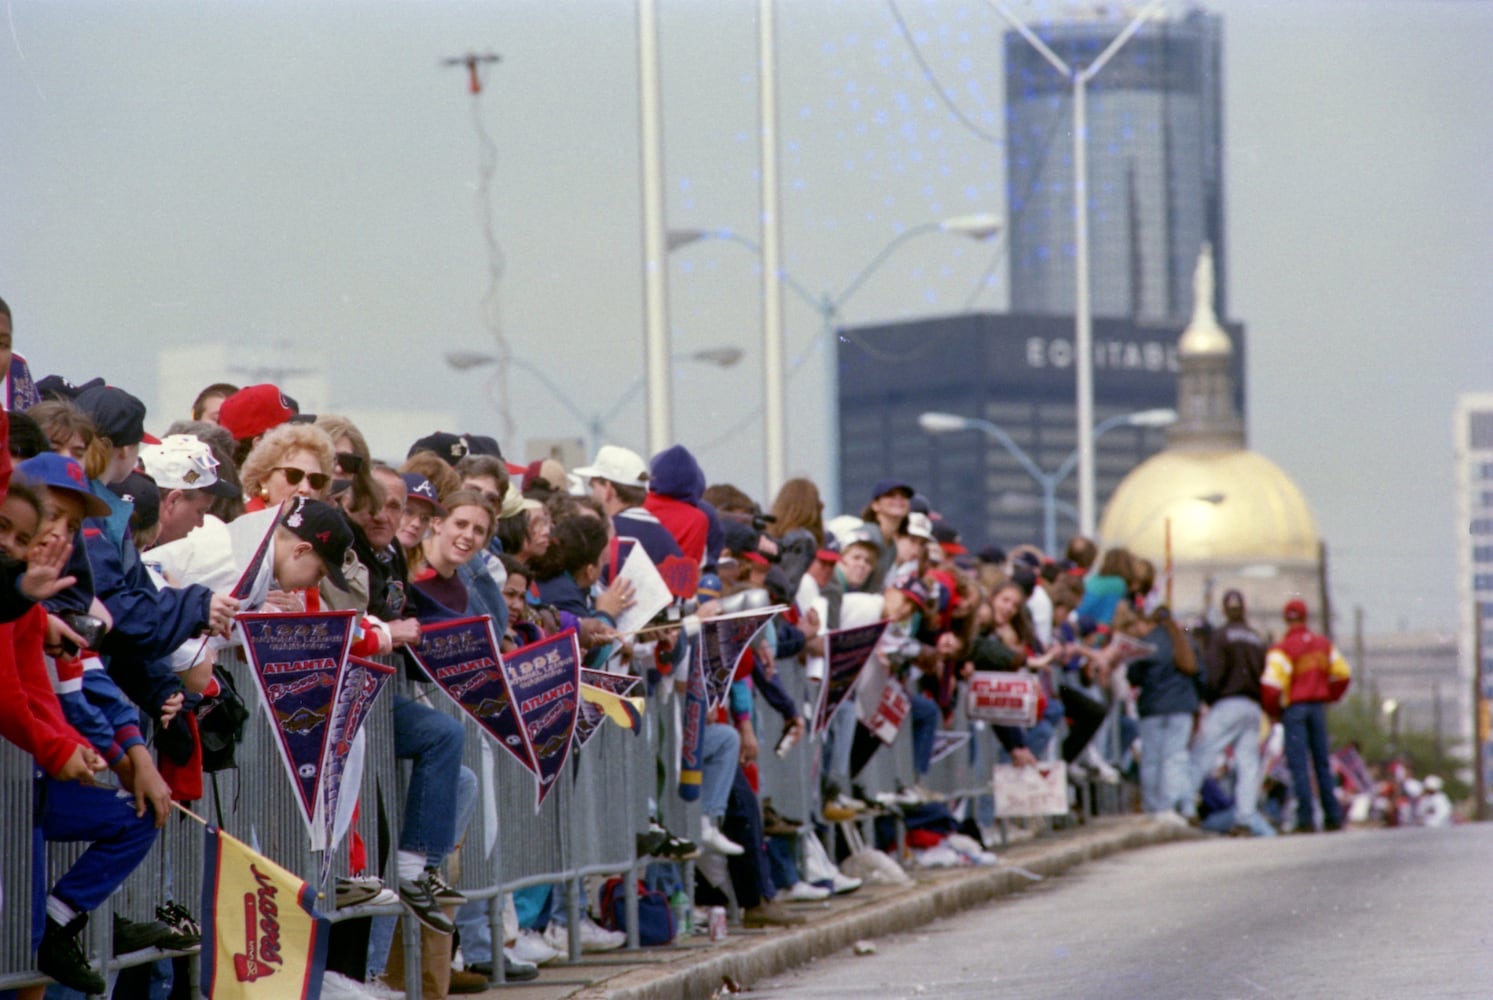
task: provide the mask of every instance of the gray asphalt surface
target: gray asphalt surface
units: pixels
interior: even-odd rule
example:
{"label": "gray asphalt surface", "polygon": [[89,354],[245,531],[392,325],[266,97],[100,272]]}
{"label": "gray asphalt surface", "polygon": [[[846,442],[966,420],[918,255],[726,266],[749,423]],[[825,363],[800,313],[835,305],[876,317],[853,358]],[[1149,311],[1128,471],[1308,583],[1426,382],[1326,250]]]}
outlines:
{"label": "gray asphalt surface", "polygon": [[839,954],[754,986],[752,1000],[816,1000],[820,998],[1050,998],[1103,1000],[1197,998],[1493,998],[1493,823],[1443,829],[1367,830],[1336,834],[1244,840],[1214,839],[1161,845],[1097,862],[988,906],[930,924],[924,931],[876,940],[874,955]]}

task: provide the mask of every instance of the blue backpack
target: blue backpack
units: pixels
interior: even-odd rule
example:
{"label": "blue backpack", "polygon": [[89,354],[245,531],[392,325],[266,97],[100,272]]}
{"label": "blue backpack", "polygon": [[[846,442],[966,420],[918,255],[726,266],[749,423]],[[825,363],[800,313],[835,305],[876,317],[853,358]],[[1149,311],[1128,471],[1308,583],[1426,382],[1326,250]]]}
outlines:
{"label": "blue backpack", "polygon": [[[642,946],[659,946],[673,943],[676,931],[674,917],[667,897],[659,891],[647,889],[640,879],[638,884],[639,942]],[[613,876],[604,883],[601,896],[602,925],[608,929],[626,932],[625,889],[621,876]]]}

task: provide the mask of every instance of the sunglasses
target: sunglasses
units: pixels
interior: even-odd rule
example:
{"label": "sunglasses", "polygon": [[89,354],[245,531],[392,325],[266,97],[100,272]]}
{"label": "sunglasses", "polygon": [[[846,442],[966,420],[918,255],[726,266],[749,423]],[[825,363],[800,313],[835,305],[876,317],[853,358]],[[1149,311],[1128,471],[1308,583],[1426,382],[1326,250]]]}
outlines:
{"label": "sunglasses", "polygon": [[319,491],[324,490],[329,484],[331,477],[325,473],[317,472],[307,472],[299,468],[291,467],[277,467],[276,471],[280,471],[284,476],[288,484],[293,487],[298,486],[305,478],[313,489]]}
{"label": "sunglasses", "polygon": [[351,475],[359,473],[363,467],[363,460],[361,456],[354,453],[336,452],[335,456],[337,465],[345,472]]}

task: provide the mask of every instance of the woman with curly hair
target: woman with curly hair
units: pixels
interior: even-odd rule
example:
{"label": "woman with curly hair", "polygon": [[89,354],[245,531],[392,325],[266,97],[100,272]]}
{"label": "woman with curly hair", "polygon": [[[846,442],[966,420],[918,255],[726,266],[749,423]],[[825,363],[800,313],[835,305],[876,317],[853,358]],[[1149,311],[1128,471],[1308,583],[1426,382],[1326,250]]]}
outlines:
{"label": "woman with curly hair", "polygon": [[295,494],[323,500],[327,499],[335,465],[334,444],[323,430],[307,424],[284,424],[266,433],[248,454],[240,470],[240,476],[247,500],[246,511],[255,511],[279,505]]}

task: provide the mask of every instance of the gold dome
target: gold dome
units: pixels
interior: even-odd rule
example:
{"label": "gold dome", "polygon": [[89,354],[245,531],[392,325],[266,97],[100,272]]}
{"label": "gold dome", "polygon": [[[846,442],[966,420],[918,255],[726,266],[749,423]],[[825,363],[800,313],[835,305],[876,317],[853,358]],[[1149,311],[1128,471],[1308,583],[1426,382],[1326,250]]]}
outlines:
{"label": "gold dome", "polygon": [[1178,563],[1225,560],[1274,565],[1316,561],[1319,538],[1313,516],[1299,489],[1277,465],[1255,452],[1233,449],[1220,451],[1163,451],[1139,465],[1122,481],[1104,511],[1098,531],[1105,547],[1122,546],[1160,564],[1164,556],[1165,523],[1170,518],[1173,562]]}

